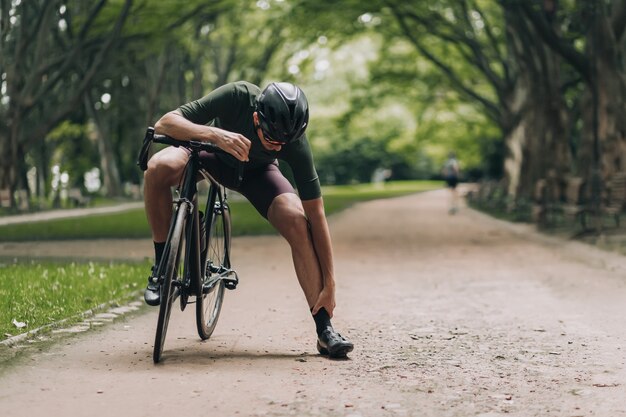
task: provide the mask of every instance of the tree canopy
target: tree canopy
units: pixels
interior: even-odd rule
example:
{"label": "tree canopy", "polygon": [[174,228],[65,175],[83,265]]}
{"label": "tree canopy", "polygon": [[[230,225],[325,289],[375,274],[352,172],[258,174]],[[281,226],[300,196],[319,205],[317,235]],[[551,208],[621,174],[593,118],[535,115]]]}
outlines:
{"label": "tree canopy", "polygon": [[153,0],[98,0],[90,3],[77,0],[0,0],[0,142],[1,152],[0,188],[26,189],[42,198],[50,192],[52,166],[70,171],[72,186],[81,186],[83,175],[97,166],[101,173],[104,192],[112,196],[124,193],[123,183],[141,183],[141,177],[133,162],[144,130],[163,114],[227,82],[243,79],[262,85],[270,81],[285,80],[299,84],[308,95],[312,110],[311,139],[321,180],[330,183],[368,182],[377,169],[390,169],[394,179],[437,177],[446,154],[455,149],[467,176],[505,178],[512,199],[528,197],[536,180],[551,175],[561,179],[571,175],[606,178],[626,168],[623,111],[625,87],[623,55],[626,0],[591,2],[583,0],[439,0],[425,3],[394,0],[353,1],[260,0],[256,2],[230,0],[173,2]]}

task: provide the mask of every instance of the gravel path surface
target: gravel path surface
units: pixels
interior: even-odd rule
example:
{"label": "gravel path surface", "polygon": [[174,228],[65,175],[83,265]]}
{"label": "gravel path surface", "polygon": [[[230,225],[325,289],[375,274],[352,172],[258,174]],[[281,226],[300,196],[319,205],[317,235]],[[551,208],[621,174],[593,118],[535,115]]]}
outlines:
{"label": "gravel path surface", "polygon": [[[203,343],[196,337],[192,311],[173,311],[163,364],[153,365],[151,357],[157,310],[133,316],[44,349],[0,374],[0,413],[4,416],[147,416],[184,415],[236,416],[615,416],[626,415],[626,351],[624,325],[626,310],[626,258],[583,245],[544,237],[523,226],[513,226],[464,208],[455,216],[447,215],[445,189],[406,197],[364,203],[331,218],[338,286],[338,306],[333,324],[357,346],[348,360],[330,361],[315,352],[314,327],[294,275],[287,245],[278,237],[241,238],[234,241],[234,263],[243,280],[236,292],[229,292],[214,337]],[[140,258],[151,255],[150,242],[102,242],[1,244],[0,253],[16,255],[25,251],[52,256],[94,256]]]}

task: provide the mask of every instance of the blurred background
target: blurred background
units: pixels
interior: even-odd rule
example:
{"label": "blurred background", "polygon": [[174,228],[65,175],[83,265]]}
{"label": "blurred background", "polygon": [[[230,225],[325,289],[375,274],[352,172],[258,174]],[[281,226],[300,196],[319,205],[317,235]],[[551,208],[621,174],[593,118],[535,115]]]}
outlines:
{"label": "blurred background", "polygon": [[309,132],[321,181],[326,185],[354,184],[379,180],[436,179],[449,152],[456,151],[464,180],[481,184],[472,194],[475,203],[548,223],[551,203],[600,211],[612,205],[622,207],[624,199],[621,176],[625,168],[625,110],[624,30],[626,23],[625,0],[376,0],[364,1],[232,0],[63,0],[0,0],[0,187],[4,212],[86,204],[91,198],[141,198],[142,176],[134,162],[146,128],[163,114],[227,82],[244,79],[262,86],[272,81],[291,81],[301,86],[310,98],[312,123]]}

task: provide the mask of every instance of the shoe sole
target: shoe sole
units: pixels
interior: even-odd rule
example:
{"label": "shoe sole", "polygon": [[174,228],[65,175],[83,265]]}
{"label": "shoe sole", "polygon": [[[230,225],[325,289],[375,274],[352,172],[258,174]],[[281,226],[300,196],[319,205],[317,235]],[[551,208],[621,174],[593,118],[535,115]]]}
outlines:
{"label": "shoe sole", "polygon": [[340,346],[331,352],[326,348],[321,345],[318,340],[317,345],[317,349],[320,354],[329,356],[329,358],[346,358],[348,353],[353,350],[353,345],[348,345]]}
{"label": "shoe sole", "polygon": [[160,304],[160,297],[155,299],[148,299],[144,292],[144,300],[146,303],[147,304],[151,306],[159,306]]}

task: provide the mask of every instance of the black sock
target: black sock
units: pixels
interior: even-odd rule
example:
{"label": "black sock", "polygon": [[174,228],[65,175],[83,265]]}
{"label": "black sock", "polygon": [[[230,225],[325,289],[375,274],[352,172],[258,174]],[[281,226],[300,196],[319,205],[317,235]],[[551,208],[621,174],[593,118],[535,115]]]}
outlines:
{"label": "black sock", "polygon": [[165,247],[165,242],[152,242],[154,243],[155,257],[155,265],[157,268],[159,264],[163,254]]}
{"label": "black sock", "polygon": [[316,315],[312,315],[316,325],[316,331],[318,336],[328,327],[332,327],[329,315],[325,309],[326,308],[321,308]]}

